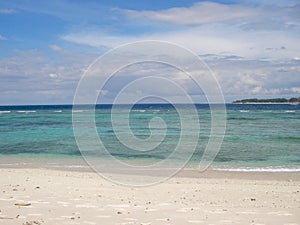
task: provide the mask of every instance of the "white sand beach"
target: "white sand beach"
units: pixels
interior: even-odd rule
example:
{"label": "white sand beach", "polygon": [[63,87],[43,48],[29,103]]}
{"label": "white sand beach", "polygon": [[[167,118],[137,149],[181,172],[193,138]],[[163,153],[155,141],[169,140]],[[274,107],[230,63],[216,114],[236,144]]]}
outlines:
{"label": "white sand beach", "polygon": [[0,224],[10,225],[23,224],[29,225],[44,224],[97,224],[106,225],[117,224],[128,225],[132,224],[147,225],[174,224],[178,225],[191,224],[279,224],[300,224],[300,178],[299,173],[242,173],[209,171],[199,174],[197,172],[185,171],[163,183],[147,187],[137,188],[116,185],[104,179],[97,174],[92,172],[68,171],[31,168],[24,169],[18,168],[0,168],[1,177],[0,184],[1,195],[0,200]]}

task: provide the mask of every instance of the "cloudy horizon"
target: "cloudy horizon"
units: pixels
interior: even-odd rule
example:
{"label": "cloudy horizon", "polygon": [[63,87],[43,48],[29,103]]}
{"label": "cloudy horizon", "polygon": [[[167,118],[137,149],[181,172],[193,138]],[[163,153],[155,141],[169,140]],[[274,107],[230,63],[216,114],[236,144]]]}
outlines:
{"label": "cloudy horizon", "polygon": [[[272,98],[283,97],[287,98],[300,96],[300,2],[291,0],[274,2],[266,0],[262,1],[251,0],[237,1],[181,1],[177,0],[168,2],[162,1],[116,1],[112,2],[98,1],[77,1],[57,0],[48,2],[15,0],[17,1],[1,1],[0,6],[0,76],[1,80],[0,99],[0,105],[53,104],[71,104],[78,81],[91,63],[101,55],[117,46],[132,42],[146,40],[157,40],[173,43],[188,49],[196,54],[208,65],[215,75],[223,92],[226,102],[246,98]],[[117,91],[118,81],[106,92]],[[195,91],[191,86],[187,86],[191,93]],[[172,95],[171,91],[167,94]]]}

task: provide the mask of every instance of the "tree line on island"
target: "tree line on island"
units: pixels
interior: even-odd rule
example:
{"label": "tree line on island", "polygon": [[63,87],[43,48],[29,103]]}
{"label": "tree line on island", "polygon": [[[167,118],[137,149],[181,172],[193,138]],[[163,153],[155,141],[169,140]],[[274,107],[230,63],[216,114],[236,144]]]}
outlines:
{"label": "tree line on island", "polygon": [[284,98],[280,98],[264,99],[259,99],[255,98],[249,99],[245,99],[233,101],[232,103],[236,104],[240,103],[244,104],[245,103],[277,103],[286,103],[295,104],[300,103],[300,97],[296,98],[297,97],[295,97],[288,99]]}

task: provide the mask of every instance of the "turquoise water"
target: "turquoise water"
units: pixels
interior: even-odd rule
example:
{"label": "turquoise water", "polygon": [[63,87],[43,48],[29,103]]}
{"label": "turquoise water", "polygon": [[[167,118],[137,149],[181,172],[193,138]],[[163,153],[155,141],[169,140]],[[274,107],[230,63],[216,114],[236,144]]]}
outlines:
{"label": "turquoise water", "polygon": [[[227,124],[226,133],[219,153],[212,164],[212,169],[250,171],[300,171],[300,106],[286,105],[239,105],[227,104]],[[73,163],[82,158],[74,137],[72,125],[72,106],[1,106],[0,111],[0,164],[4,166],[10,158],[21,163],[27,159],[33,159],[30,163],[37,163],[42,162],[48,166],[55,165],[55,159],[74,159],[67,162],[69,166],[80,166],[82,163]],[[118,141],[111,123],[111,105],[97,106],[95,120],[99,136],[111,155],[121,160],[134,161],[144,161],[153,162],[165,159],[171,154],[177,144],[181,133],[180,120],[178,113],[171,105],[156,104],[136,105],[130,113],[130,126],[133,133],[140,139],[146,139],[151,134],[148,125],[151,118],[158,117],[163,119],[167,125],[166,136],[159,146],[152,151],[141,152],[130,149]],[[210,129],[210,111],[208,105],[197,105],[200,122],[199,139],[198,145],[188,166],[194,167],[199,162],[209,139]],[[120,107],[118,114],[120,121],[118,129],[126,131],[122,122],[126,118],[122,113],[122,107]],[[95,147],[95,151],[84,153],[92,157],[107,157],[103,154],[99,154]],[[157,134],[163,133],[163,129],[159,126],[154,128]],[[186,156],[182,152],[175,160],[181,160]],[[189,141],[185,141],[186,151],[189,151]],[[89,143],[92,149],[94,143]]]}

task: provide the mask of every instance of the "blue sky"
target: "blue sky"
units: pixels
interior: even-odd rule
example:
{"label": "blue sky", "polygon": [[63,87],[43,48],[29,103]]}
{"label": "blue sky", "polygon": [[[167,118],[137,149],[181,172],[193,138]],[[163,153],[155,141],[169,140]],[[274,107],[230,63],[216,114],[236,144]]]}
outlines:
{"label": "blue sky", "polygon": [[[145,1],[78,1],[68,1],[64,0],[44,1],[22,0],[7,1],[0,1],[0,104],[4,105],[25,104],[57,104],[72,103],[74,92],[80,78],[85,70],[98,56],[119,45],[130,42],[151,39],[166,41],[178,44],[196,53],[208,64],[215,74],[220,84],[226,100],[229,102],[235,99],[253,97],[285,97],[300,96],[300,2],[291,0],[270,1],[266,0],[224,1],[197,1],[183,0],[163,1],[159,0]],[[111,85],[111,92],[118,91],[119,84]],[[186,87],[191,93],[195,91],[191,85]]]}

